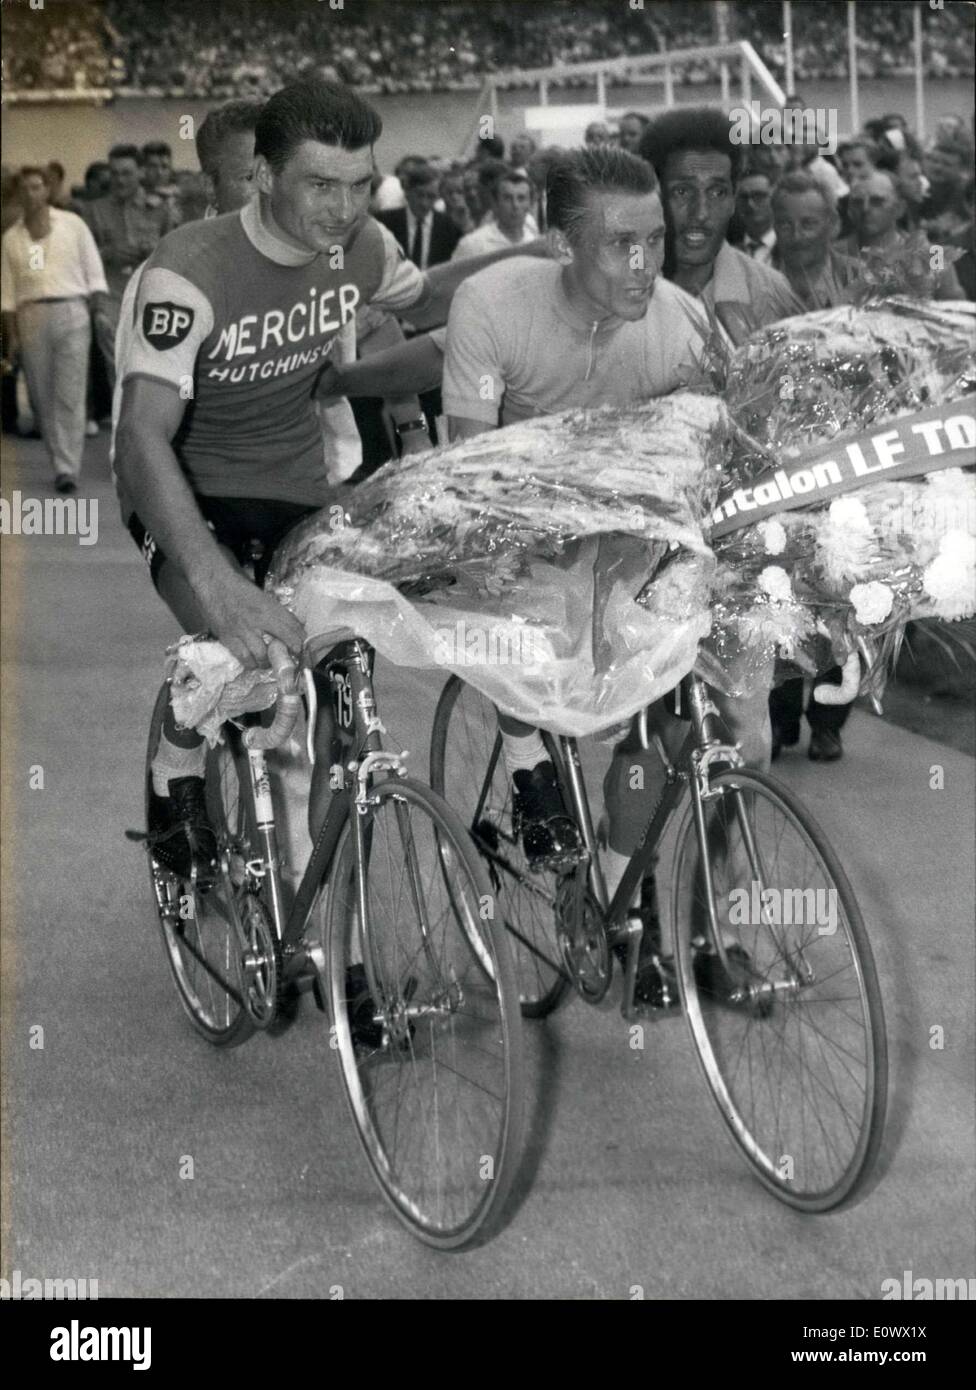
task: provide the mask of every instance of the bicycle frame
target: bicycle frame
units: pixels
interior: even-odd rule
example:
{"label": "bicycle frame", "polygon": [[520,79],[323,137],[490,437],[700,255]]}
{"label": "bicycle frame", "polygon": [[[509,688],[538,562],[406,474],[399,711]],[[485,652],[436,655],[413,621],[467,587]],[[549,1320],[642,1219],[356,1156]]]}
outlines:
{"label": "bicycle frame", "polygon": [[[608,903],[606,886],[597,850],[597,844],[576,739],[562,736],[558,739],[573,811],[582,836],[588,862],[590,887],[602,912],[609,945],[627,944],[622,1013],[629,1020],[636,1015],[633,999],[643,926],[638,917],[627,918],[628,909],[653,863],[669,822],[689,787],[699,842],[704,850],[707,842],[704,803],[711,795],[708,777],[713,762],[736,768],[744,762],[736,747],[721,742],[715,727],[719,714],[702,681],[692,674],[684,678],[676,690],[680,708],[687,708],[692,725],[673,763],[656,736],[654,742],[666,770],[666,785],[646,824],[636,848],[613,899]],[[708,853],[701,854],[711,935],[724,967],[727,962],[715,911],[711,866]],[[743,829],[751,858],[756,862],[750,831]],[[642,744],[649,747],[643,720]]]}
{"label": "bicycle frame", "polygon": [[[280,859],[274,808],[265,754],[261,749],[244,747],[262,856],[260,866],[248,865],[255,876],[268,880],[268,902],[277,938],[281,944],[285,982],[312,988],[319,1008],[327,1013],[326,964],[321,944],[302,942],[309,915],[322,883],[331,872],[341,832],[354,810],[365,811],[369,782],[378,771],[404,775],[403,756],[383,751],[379,735],[385,731],[379,718],[372,683],[372,650],[358,638],[339,644],[312,669],[303,666],[308,713],[309,759],[315,765],[313,739],[326,712],[319,702],[319,684],[326,684],[333,703],[331,770],[342,768],[342,787],[334,787],[326,818],[316,837],[313,849],[290,909],[285,911],[280,874]],[[356,818],[357,893],[362,903],[365,887],[361,820]],[[369,971],[368,951],[363,958]]]}

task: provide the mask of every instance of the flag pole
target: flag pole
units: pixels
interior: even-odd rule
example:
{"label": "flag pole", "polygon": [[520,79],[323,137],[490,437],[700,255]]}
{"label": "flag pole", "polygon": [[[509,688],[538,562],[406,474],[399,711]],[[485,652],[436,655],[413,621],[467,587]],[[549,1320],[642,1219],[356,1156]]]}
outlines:
{"label": "flag pole", "polygon": [[915,91],[916,113],[915,128],[918,139],[923,140],[925,136],[925,111],[924,88],[923,43],[921,8],[919,4],[914,4],[912,8],[913,20],[913,37],[915,72]]}
{"label": "flag pole", "polygon": [[858,81],[855,0],[848,0],[847,7],[847,25],[851,120],[851,130],[857,132],[860,128]]}

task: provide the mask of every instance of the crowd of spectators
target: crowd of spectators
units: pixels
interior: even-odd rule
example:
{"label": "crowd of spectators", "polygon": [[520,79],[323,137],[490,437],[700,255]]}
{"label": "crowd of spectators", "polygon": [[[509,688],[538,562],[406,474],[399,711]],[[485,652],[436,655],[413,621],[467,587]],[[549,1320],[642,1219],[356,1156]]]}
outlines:
{"label": "crowd of spectators", "polygon": [[[690,47],[717,41],[717,6],[654,0],[637,9],[621,0],[585,0],[581,3],[428,0],[408,8],[388,0],[361,0],[335,7],[320,0],[170,0],[164,4],[132,4],[130,0],[51,0],[41,9],[32,9],[27,0],[4,4],[5,77],[8,92],[105,89],[212,99],[266,95],[303,74],[313,73],[379,92],[428,91],[478,85],[486,74]],[[847,77],[846,5],[840,0],[794,0],[794,72],[797,81]],[[912,73],[912,5],[863,4],[858,7],[858,66],[861,77],[896,77]],[[939,9],[922,8],[926,73],[931,77],[959,77],[973,74],[973,7],[949,2]],[[782,11],[778,0],[743,0],[727,9],[728,39],[748,39],[778,77],[784,74]],[[690,85],[715,81],[717,72],[714,62],[689,63],[679,77]]]}

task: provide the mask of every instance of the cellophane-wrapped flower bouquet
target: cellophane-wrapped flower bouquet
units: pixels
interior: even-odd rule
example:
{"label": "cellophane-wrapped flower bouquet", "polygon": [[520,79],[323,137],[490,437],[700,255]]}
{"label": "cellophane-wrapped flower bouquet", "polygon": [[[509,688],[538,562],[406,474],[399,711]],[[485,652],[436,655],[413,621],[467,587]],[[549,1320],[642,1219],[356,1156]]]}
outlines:
{"label": "cellophane-wrapped flower bouquet", "polygon": [[[975,612],[972,415],[976,370],[973,306],[891,298],[804,315],[761,330],[731,355],[703,343],[702,367],[722,397],[683,392],[628,409],[572,410],[502,429],[390,464],[292,532],[276,558],[271,584],[313,633],[360,634],[397,664],[457,671],[509,714],[554,731],[582,735],[616,724],[659,696],[695,664],[715,684],[735,692],[777,676],[818,673],[840,663],[869,637],[887,657],[912,617],[964,618]],[[869,440],[899,451],[905,439],[933,444],[923,469],[889,470],[870,455]],[[846,481],[824,453],[848,448],[864,467]],[[742,505],[733,524],[735,489],[745,489],[756,519]],[[818,499],[820,477],[839,486]]]}
{"label": "cellophane-wrapped flower bouquet", "polygon": [[[757,333],[731,356],[723,391],[737,429],[724,496],[739,487],[759,509],[758,481],[819,456],[836,455],[849,444],[864,472],[854,489],[792,509],[773,507],[761,520],[711,538],[717,561],[713,631],[701,669],[728,689],[731,669],[740,688],[766,677],[773,657],[780,658],[779,675],[812,674],[841,663],[858,647],[875,658],[874,679],[893,655],[909,619],[962,619],[976,613],[976,512],[973,399],[976,377],[973,306],[892,299],[876,304],[840,307],[780,322]],[[906,439],[930,445],[925,475],[885,478],[886,471],[866,447],[878,437],[889,465],[898,461]],[[728,522],[716,509],[717,531]]]}
{"label": "cellophane-wrapped flower bouquet", "polygon": [[[584,735],[622,721],[675,684],[691,668],[710,623],[712,556],[699,526],[716,494],[727,461],[730,435],[727,413],[718,397],[684,392],[634,407],[568,411],[511,426],[389,464],[296,529],[279,550],[270,583],[312,633],[356,632],[397,664],[457,671],[509,714],[553,731]],[[659,584],[649,583],[667,556]]]}

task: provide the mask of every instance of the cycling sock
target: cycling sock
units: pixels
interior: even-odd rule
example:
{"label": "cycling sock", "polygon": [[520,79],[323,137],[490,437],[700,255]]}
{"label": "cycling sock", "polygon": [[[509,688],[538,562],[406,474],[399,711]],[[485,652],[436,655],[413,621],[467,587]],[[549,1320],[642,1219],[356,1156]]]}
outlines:
{"label": "cycling sock", "polygon": [[169,797],[169,780],[190,776],[204,777],[206,748],[202,735],[193,747],[178,746],[169,739],[163,729],[151,767],[153,789],[157,796]]}
{"label": "cycling sock", "polygon": [[515,736],[501,731],[506,767],[510,776],[519,770],[531,770],[549,757],[538,729],[527,736]]}

